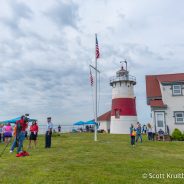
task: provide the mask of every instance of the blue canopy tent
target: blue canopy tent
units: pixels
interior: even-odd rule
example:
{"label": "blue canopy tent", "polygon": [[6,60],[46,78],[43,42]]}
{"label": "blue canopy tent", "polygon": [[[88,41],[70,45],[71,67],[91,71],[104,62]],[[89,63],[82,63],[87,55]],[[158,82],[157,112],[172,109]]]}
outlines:
{"label": "blue canopy tent", "polygon": [[92,120],[91,120],[86,122],[80,121],[73,124],[74,125],[80,125],[78,126],[83,125],[95,125],[97,123]]}
{"label": "blue canopy tent", "polygon": [[[75,123],[72,124],[75,126],[79,125],[77,126],[83,126],[84,129],[84,125],[96,125],[96,122],[92,120],[91,120],[86,122],[82,121],[79,121]],[[77,132],[77,130],[75,129],[73,129],[72,132]],[[83,131],[82,129],[81,131]]]}
{"label": "blue canopy tent", "polygon": [[84,125],[85,122],[81,121],[79,121],[73,124],[74,125]]}
{"label": "blue canopy tent", "polygon": [[85,122],[85,125],[96,125],[98,130],[99,127],[98,122],[97,124],[94,120],[90,120],[90,121]]}
{"label": "blue canopy tent", "polygon": [[86,122],[85,121],[85,125],[95,125],[97,123],[95,121],[91,120]]}
{"label": "blue canopy tent", "polygon": [[3,121],[3,123],[16,123],[16,121],[20,120],[21,117],[16,117],[18,118],[14,118],[12,119]]}
{"label": "blue canopy tent", "polygon": [[[21,119],[21,117],[16,117],[18,118],[14,118],[9,120],[2,121],[0,122],[5,124],[8,123],[13,123],[11,124],[15,123],[13,124],[17,123],[15,122]],[[35,121],[37,120],[35,119],[28,118],[29,123],[30,122]]]}

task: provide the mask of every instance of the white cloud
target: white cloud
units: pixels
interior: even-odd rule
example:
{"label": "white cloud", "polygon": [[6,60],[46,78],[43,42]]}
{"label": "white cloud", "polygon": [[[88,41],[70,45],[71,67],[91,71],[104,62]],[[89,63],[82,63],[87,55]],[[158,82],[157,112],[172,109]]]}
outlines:
{"label": "white cloud", "polygon": [[1,70],[0,75],[1,89],[0,93],[1,119],[10,118],[28,112],[33,116],[43,122],[47,116],[53,116],[55,122],[70,123],[79,120],[87,120],[93,118],[93,106],[90,86],[89,83],[89,63],[94,63],[94,49],[95,45],[94,34],[97,31],[101,56],[98,62],[99,68],[101,71],[101,83],[100,114],[110,109],[111,103],[111,88],[109,85],[109,77],[113,76],[120,66],[119,61],[127,59],[129,68],[131,74],[137,76],[137,84],[135,88],[137,99],[138,114],[140,122],[146,123],[149,119],[150,114],[149,109],[146,105],[145,86],[145,74],[168,73],[183,72],[183,31],[184,26],[183,19],[183,1],[180,0],[176,2],[169,0],[136,0],[132,1],[120,0],[115,1],[109,0],[100,1],[94,0],[85,1],[81,0],[47,0],[43,2],[35,0],[28,1],[24,0],[2,0],[0,10],[0,62]]}

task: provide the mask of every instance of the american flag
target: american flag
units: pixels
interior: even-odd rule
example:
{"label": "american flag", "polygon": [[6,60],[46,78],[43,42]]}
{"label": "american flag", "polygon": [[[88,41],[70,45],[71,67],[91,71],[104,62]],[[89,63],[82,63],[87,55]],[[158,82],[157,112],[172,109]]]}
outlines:
{"label": "american flag", "polygon": [[90,68],[90,78],[91,86],[93,86],[93,78],[92,73]]}
{"label": "american flag", "polygon": [[97,34],[96,35],[96,59],[100,58],[100,55],[98,43]]}

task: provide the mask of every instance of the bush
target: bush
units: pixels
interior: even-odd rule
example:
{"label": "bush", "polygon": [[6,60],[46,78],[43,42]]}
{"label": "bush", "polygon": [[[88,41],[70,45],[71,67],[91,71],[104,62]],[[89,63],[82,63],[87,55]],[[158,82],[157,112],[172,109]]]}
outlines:
{"label": "bush", "polygon": [[180,141],[184,140],[184,136],[180,130],[176,128],[176,130],[175,128],[172,134],[172,139]]}

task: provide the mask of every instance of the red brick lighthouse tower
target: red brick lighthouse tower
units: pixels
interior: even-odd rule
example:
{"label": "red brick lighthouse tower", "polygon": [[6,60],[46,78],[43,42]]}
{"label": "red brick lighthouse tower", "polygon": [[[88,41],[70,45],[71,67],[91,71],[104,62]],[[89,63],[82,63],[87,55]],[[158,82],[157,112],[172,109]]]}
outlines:
{"label": "red brick lighthouse tower", "polygon": [[112,78],[111,77],[110,84],[112,87],[112,103],[111,116],[110,133],[115,134],[129,134],[129,129],[131,124],[135,125],[137,122],[136,104],[135,100],[134,91],[134,85],[136,85],[136,78],[133,76],[129,75],[129,71],[127,69],[127,63],[125,60],[126,66],[126,70],[122,67],[120,70],[116,72],[116,76]]}

